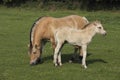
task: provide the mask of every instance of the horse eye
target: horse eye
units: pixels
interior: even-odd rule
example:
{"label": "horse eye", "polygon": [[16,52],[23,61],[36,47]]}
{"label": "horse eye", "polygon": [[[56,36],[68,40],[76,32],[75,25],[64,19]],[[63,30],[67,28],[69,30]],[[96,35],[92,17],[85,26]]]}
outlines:
{"label": "horse eye", "polygon": [[101,27],[97,27],[100,29],[101,29]]}
{"label": "horse eye", "polygon": [[36,52],[33,52],[33,54],[36,54]]}

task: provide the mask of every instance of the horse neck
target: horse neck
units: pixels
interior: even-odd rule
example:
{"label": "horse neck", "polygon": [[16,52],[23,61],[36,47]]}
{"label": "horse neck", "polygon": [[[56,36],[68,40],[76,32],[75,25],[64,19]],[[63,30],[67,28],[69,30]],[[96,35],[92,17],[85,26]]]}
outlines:
{"label": "horse neck", "polygon": [[36,45],[39,46],[40,44],[40,39],[38,30],[35,28],[38,26],[34,26],[32,31],[31,34],[31,38],[30,36],[31,40],[31,43],[32,47]]}
{"label": "horse neck", "polygon": [[96,35],[95,26],[90,25],[84,29],[85,34],[89,37],[91,38],[94,37],[95,33]]}

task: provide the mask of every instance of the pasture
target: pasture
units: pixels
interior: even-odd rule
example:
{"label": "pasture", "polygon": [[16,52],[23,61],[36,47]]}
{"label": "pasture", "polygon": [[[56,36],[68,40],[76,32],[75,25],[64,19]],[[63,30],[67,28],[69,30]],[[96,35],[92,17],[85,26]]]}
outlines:
{"label": "pasture", "polygon": [[[107,12],[101,11],[95,12],[77,11],[79,10],[73,11],[47,11],[29,10],[16,8],[16,9],[7,8],[1,7],[0,10],[0,80],[120,80],[120,44],[120,11],[105,11]],[[43,16],[63,17],[64,16],[70,15],[73,14],[79,15],[83,16],[86,16],[89,21],[100,20],[102,23],[108,34],[105,37],[100,35],[95,36],[94,38],[88,47],[87,65],[88,67],[87,69],[83,69],[79,63],[78,61],[71,63],[68,62],[73,52],[73,46],[67,44],[63,47],[62,52],[62,58],[63,66],[61,67],[55,67],[54,68],[52,59],[53,53],[50,43],[47,43],[44,50],[42,57],[43,61],[43,63],[35,66],[31,66],[29,65],[29,61],[28,52],[27,54],[28,49],[27,45],[29,42],[29,32],[31,27],[33,23],[38,17]]]}

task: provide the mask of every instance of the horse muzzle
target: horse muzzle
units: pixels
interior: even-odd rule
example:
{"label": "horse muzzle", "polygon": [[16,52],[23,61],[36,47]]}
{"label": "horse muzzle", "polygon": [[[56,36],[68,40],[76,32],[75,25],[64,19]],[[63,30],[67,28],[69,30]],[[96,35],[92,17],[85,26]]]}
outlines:
{"label": "horse muzzle", "polygon": [[108,35],[107,34],[107,32],[105,30],[100,33],[104,36]]}
{"label": "horse muzzle", "polygon": [[106,36],[107,34],[107,32],[106,32],[102,35]]}
{"label": "horse muzzle", "polygon": [[34,62],[30,62],[30,65],[33,66],[37,64],[37,62],[35,60]]}
{"label": "horse muzzle", "polygon": [[41,63],[41,59],[36,59],[38,60],[30,61],[30,65],[33,66],[39,64],[37,63]]}

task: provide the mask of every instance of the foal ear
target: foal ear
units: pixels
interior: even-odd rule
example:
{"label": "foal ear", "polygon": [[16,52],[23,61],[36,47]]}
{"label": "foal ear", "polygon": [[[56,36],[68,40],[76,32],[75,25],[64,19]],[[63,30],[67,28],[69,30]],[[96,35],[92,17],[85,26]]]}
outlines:
{"label": "foal ear", "polygon": [[97,23],[95,22],[92,24],[95,26],[97,26]]}
{"label": "foal ear", "polygon": [[101,23],[102,22],[98,20],[94,21],[97,23]]}

